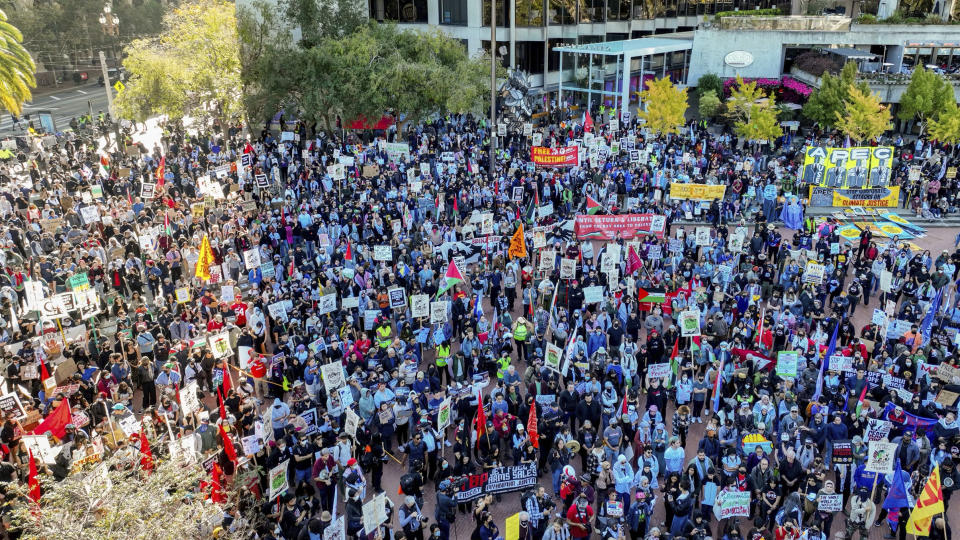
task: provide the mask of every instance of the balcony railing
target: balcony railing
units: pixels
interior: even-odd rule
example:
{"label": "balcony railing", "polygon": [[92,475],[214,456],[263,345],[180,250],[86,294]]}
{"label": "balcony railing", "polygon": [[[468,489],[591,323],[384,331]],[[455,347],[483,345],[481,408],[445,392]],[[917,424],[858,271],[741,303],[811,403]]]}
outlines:
{"label": "balcony railing", "polygon": [[722,30],[763,30],[844,32],[850,30],[851,18],[839,16],[731,16],[721,18],[719,23]]}

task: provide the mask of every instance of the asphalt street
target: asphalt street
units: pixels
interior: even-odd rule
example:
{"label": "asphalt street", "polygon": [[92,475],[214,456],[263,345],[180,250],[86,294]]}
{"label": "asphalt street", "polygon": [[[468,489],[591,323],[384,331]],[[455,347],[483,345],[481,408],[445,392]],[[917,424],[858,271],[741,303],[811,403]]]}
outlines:
{"label": "asphalt street", "polygon": [[[39,127],[39,122],[35,114],[40,111],[51,111],[58,131],[68,127],[71,119],[86,113],[92,108],[94,116],[99,110],[107,111],[107,98],[103,87],[94,83],[36,96],[32,102],[25,104],[23,116],[29,115],[34,122],[34,127]],[[23,129],[14,130],[11,116],[7,113],[0,115],[0,135],[5,136],[23,133]]]}

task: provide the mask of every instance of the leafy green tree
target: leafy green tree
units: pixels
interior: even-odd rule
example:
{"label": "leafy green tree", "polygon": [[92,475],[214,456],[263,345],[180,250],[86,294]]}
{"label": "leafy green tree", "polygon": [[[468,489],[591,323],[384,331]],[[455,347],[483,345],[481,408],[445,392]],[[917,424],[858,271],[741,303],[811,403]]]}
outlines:
{"label": "leafy green tree", "polygon": [[891,128],[891,111],[881,103],[878,95],[869,92],[865,92],[858,88],[851,86],[849,90],[849,96],[845,104],[844,111],[836,113],[837,129],[849,137],[858,144],[878,137]]}
{"label": "leafy green tree", "polygon": [[271,25],[263,22],[257,14],[265,8],[261,5],[240,13],[240,32],[244,62],[243,77],[248,115],[252,117],[267,117],[282,107],[294,107],[305,120],[317,122],[327,129],[333,129],[338,117],[347,123],[361,117],[375,119],[389,109],[401,112],[413,121],[436,112],[482,112],[488,103],[489,81],[489,57],[470,57],[462,44],[438,31],[420,32],[399,29],[396,25],[367,23],[347,34],[323,36],[311,47],[295,46],[275,37]]}
{"label": "leafy green tree", "polygon": [[950,144],[955,144],[960,143],[960,107],[955,103],[951,102],[941,111],[936,120],[931,120],[929,124],[929,136],[934,139]]}
{"label": "leafy green tree", "polygon": [[854,86],[863,92],[869,92],[869,86],[865,81],[856,82],[857,67],[855,63],[847,62],[838,77],[827,72],[823,74],[820,87],[813,92],[803,108],[803,113],[805,117],[828,129],[836,127],[836,114],[842,111],[849,95],[849,89]]}
{"label": "leafy green tree", "polygon": [[907,121],[916,118],[922,135],[929,121],[936,118],[946,107],[948,103],[954,103],[954,95],[952,86],[939,74],[921,67],[917,67],[912,74],[910,83],[900,100],[900,104],[897,116],[902,120]]}
{"label": "leafy green tree", "polygon": [[284,18],[300,29],[301,37],[299,44],[300,48],[308,49],[321,43],[322,40],[329,38],[339,38],[350,34],[366,24],[368,19],[365,15],[365,7],[356,0],[282,0],[281,7]]}
{"label": "leafy green tree", "polygon": [[116,105],[120,116],[141,121],[152,115],[165,114],[177,120],[189,115],[203,124],[215,123],[223,126],[240,118],[242,111],[240,67],[235,6],[226,0],[194,0],[170,12],[164,19],[164,31],[155,38],[136,41],[126,49],[125,67],[131,75],[125,90],[118,95]]}
{"label": "leafy green tree", "polygon": [[717,97],[723,95],[723,81],[716,73],[707,73],[700,77],[697,83],[697,92],[701,97],[712,91]]}
{"label": "leafy green tree", "polygon": [[710,90],[700,95],[698,108],[701,117],[705,119],[710,119],[716,116],[719,112],[722,104],[718,96],[714,91]]}
{"label": "leafy green tree", "polygon": [[771,141],[782,135],[782,129],[778,121],[778,111],[772,96],[768,97],[763,89],[759,88],[756,82],[745,83],[742,78],[738,76],[736,85],[732,90],[727,105],[727,113],[734,124],[734,131],[740,137],[748,141]]}
{"label": "leafy green tree", "polygon": [[35,69],[34,61],[22,44],[23,37],[20,31],[8,22],[6,14],[0,10],[0,104],[10,113],[18,115],[22,112],[22,104],[32,98],[31,88],[36,86],[34,75]]}

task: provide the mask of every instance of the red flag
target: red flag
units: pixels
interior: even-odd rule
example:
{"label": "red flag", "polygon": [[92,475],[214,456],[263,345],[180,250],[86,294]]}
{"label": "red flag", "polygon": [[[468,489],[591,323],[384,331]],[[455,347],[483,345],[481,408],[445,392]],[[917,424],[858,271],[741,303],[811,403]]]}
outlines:
{"label": "red flag", "polygon": [[346,252],[344,256],[344,259],[348,261],[352,261],[353,259],[352,249],[351,244],[348,239],[346,247]]}
{"label": "red flag", "polygon": [[42,383],[47,380],[50,376],[47,368],[42,358],[40,358],[41,378],[41,383]]}
{"label": "red flag", "polygon": [[482,393],[478,390],[478,401],[477,412],[475,417],[475,421],[477,432],[477,444],[479,444],[480,437],[486,433],[486,418],[483,404]]}
{"label": "red flag", "polygon": [[218,389],[219,415],[220,419],[226,421],[226,413],[223,396],[220,389]]}
{"label": "red flag", "polygon": [[157,188],[163,187],[165,180],[165,156],[162,156],[157,170]]}
{"label": "red flag", "polygon": [[225,503],[227,500],[222,488],[222,480],[223,474],[219,464],[215,463],[211,472],[212,478],[212,488],[210,498],[211,501],[215,503]]}
{"label": "red flag", "polygon": [[626,272],[628,275],[642,268],[643,264],[641,259],[632,246],[628,246],[628,250],[627,265]]}
{"label": "red flag", "polygon": [[453,211],[456,213],[458,213],[458,197],[455,196],[453,200]]}
{"label": "red flag", "polygon": [[154,465],[152,453],[145,430],[142,427],[140,434],[140,448],[141,456],[140,463],[142,468],[148,472],[153,470],[153,465]]}
{"label": "red flag", "polygon": [[628,413],[628,406],[627,395],[625,391],[624,395],[620,409],[620,414],[621,416],[629,414]]}
{"label": "red flag", "polygon": [[586,110],[584,120],[584,131],[592,131],[594,127],[594,122],[588,110],[587,112]]}
{"label": "red flag", "polygon": [[65,429],[66,425],[72,423],[72,415],[69,403],[67,399],[63,399],[58,407],[42,422],[35,428],[33,434],[40,435],[50,432],[60,440],[65,436]]}
{"label": "red flag", "polygon": [[529,417],[526,428],[533,447],[539,449],[538,420],[536,410],[536,402],[531,402]]}
{"label": "red flag", "polygon": [[218,426],[220,435],[223,441],[224,450],[228,457],[232,462],[236,463],[237,459],[236,451],[232,441],[224,429],[222,424]]}
{"label": "red flag", "polygon": [[42,492],[37,475],[38,473],[35,459],[31,449],[29,449],[29,473],[28,477],[29,495],[30,499],[35,503],[38,503],[42,496]]}
{"label": "red flag", "polygon": [[229,369],[229,366],[226,361],[223,361],[222,367],[223,373],[223,380],[222,385],[223,389],[223,393],[226,397],[232,388],[232,376]]}
{"label": "red flag", "polygon": [[245,154],[254,152],[254,148],[252,146],[249,142],[247,142],[244,148],[243,153]]}

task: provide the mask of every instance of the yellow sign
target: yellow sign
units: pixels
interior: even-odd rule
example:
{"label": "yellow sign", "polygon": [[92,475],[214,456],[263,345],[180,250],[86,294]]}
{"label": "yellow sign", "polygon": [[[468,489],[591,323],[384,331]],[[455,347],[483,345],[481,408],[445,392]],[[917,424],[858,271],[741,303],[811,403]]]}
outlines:
{"label": "yellow sign", "polygon": [[125,86],[122,82],[118,80],[113,86],[113,87],[118,93],[122,92],[125,88]]}
{"label": "yellow sign", "polygon": [[839,148],[810,146],[805,149],[802,178],[804,183],[823,187],[857,189],[872,187],[880,187],[889,185],[892,170],[893,148],[888,146]]}
{"label": "yellow sign", "polygon": [[[832,207],[866,207],[897,208],[900,192],[900,186],[888,186],[863,189],[832,189]],[[829,188],[810,186],[811,201],[820,200],[822,195],[830,197]],[[811,206],[827,206],[822,203],[812,203]],[[825,202],[831,200],[827,198]]]}
{"label": "yellow sign", "polygon": [[714,185],[683,183],[670,183],[670,197],[673,199],[683,199],[706,200],[723,199],[725,192],[726,185]]}
{"label": "yellow sign", "polygon": [[946,170],[945,177],[948,179],[952,179],[956,178],[957,174],[957,167],[948,167]]}

